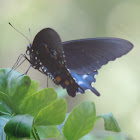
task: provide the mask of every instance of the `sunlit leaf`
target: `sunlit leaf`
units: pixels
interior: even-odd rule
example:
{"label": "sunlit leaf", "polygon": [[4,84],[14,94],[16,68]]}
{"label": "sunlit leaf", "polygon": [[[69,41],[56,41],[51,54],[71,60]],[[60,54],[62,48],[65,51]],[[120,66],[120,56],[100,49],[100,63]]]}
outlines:
{"label": "sunlit leaf", "polygon": [[63,129],[63,133],[67,140],[77,140],[82,137],[88,133],[93,129],[96,119],[96,113],[95,106],[93,102],[86,101],[81,103],[77,106],[74,109],[70,114],[67,119],[64,125]]}
{"label": "sunlit leaf", "polygon": [[66,115],[67,107],[66,100],[64,99],[57,99],[57,100],[45,108],[40,111],[35,119],[35,125],[38,126],[52,125],[56,125],[61,124],[64,120]]}
{"label": "sunlit leaf", "polygon": [[26,95],[26,98],[30,96],[38,91],[39,82],[37,81],[32,80],[30,86],[30,87]]}
{"label": "sunlit leaf", "polygon": [[37,92],[38,93],[33,94],[24,100],[22,105],[21,108],[20,108],[23,113],[30,114],[34,116],[38,114],[39,111],[45,107],[46,107],[57,99],[57,93],[53,90],[55,89],[49,88],[48,88]]}
{"label": "sunlit leaf", "polygon": [[55,137],[57,137],[60,133],[57,128],[56,125],[52,125],[48,126],[36,126],[36,129],[40,138],[43,139]]}

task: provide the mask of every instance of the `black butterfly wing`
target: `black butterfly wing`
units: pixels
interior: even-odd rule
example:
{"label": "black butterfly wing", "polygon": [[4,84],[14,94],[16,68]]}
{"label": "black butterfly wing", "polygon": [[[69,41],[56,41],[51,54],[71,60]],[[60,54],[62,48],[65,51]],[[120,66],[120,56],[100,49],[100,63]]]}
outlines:
{"label": "black butterfly wing", "polygon": [[63,42],[63,47],[66,59],[67,66],[71,71],[77,74],[87,74],[96,70],[100,69],[102,65],[104,65],[108,63],[108,61],[112,61],[126,54],[133,48],[133,44],[130,42],[126,40],[118,38],[92,38],[90,39],[73,40],[71,41]]}
{"label": "black butterfly wing", "polygon": [[[115,59],[129,52],[133,47],[133,45],[129,42],[125,40],[121,39],[113,38],[98,38],[78,40],[71,41],[65,42],[62,43],[60,38],[56,31],[50,28],[47,28],[42,30],[36,35],[32,45],[30,49],[30,58],[31,62],[35,69],[36,67],[39,71],[41,67],[41,72],[47,75],[51,75],[53,79],[56,84],[60,84],[62,87],[67,89],[68,94],[74,97],[78,91],[79,92],[84,93],[86,89],[90,89],[93,92],[98,96],[100,95],[98,91],[94,88],[91,85],[92,82],[95,82],[95,75],[97,74],[97,70],[103,65],[107,63],[107,62]],[[66,57],[66,61],[67,67],[65,67],[65,56]]]}

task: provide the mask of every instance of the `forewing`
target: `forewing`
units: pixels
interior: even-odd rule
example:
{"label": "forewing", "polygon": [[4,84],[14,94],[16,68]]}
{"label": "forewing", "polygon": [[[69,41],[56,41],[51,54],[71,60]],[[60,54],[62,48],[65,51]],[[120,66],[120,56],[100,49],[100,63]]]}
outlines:
{"label": "forewing", "polygon": [[133,48],[133,44],[130,42],[126,40],[118,38],[93,38],[89,39],[73,40],[71,41],[63,42],[63,47],[66,59],[66,63],[68,68],[73,72],[79,74],[87,74],[96,70],[100,69],[102,65],[104,65],[108,63],[108,61],[112,61],[126,54]]}

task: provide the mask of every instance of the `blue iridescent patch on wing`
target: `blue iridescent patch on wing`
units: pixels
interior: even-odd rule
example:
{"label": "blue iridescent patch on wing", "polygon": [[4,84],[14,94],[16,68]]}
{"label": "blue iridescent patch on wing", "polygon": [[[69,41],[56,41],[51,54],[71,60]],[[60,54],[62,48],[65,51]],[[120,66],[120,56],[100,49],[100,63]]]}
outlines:
{"label": "blue iridescent patch on wing", "polygon": [[91,74],[79,75],[70,71],[71,76],[75,79],[77,84],[84,90],[84,92],[83,92],[79,87],[78,92],[83,93],[85,93],[85,89],[86,90],[89,89],[90,90],[98,96],[100,96],[100,94],[96,89],[92,87],[91,83],[96,81],[95,76],[96,75],[99,73],[96,71],[89,73]]}

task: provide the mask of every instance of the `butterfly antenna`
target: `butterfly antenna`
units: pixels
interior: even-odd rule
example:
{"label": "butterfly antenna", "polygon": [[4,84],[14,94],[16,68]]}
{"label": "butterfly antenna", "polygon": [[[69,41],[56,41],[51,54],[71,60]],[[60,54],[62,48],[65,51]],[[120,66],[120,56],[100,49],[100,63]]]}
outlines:
{"label": "butterfly antenna", "polygon": [[31,44],[30,40],[22,33],[19,31],[9,22],[9,25],[19,33],[29,41],[29,44]]}

